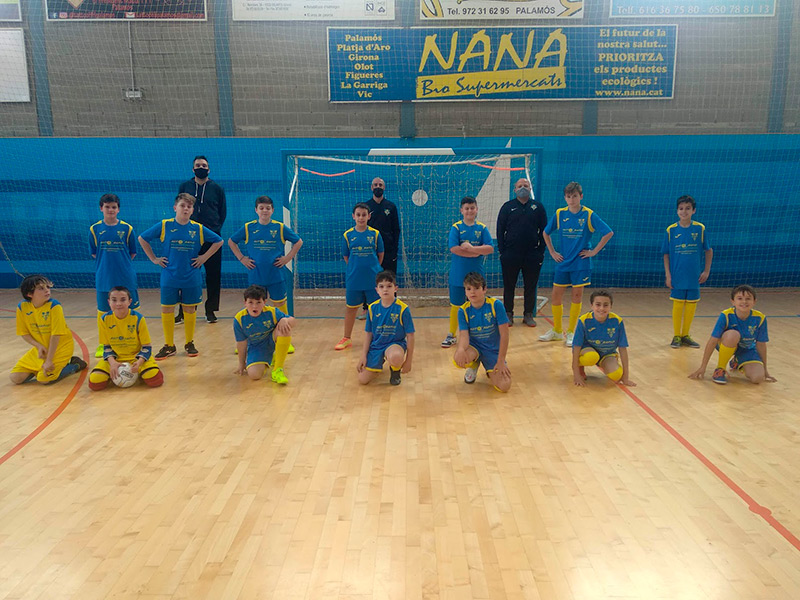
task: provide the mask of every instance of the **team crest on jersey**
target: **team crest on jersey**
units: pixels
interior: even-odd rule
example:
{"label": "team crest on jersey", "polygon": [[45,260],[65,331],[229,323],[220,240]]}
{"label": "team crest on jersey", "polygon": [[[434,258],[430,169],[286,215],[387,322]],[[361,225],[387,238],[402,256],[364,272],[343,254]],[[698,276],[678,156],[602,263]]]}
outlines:
{"label": "team crest on jersey", "polygon": [[129,324],[127,326],[129,334],[134,332],[136,328],[135,324]]}
{"label": "team crest on jersey", "polygon": [[273,239],[276,237],[277,231],[278,230],[273,230],[270,232]]}
{"label": "team crest on jersey", "polygon": [[751,336],[754,335],[757,325],[749,325],[748,327],[749,333]]}
{"label": "team crest on jersey", "polygon": [[488,313],[484,313],[484,317],[487,323],[491,323],[493,315],[491,313],[487,312]]}
{"label": "team crest on jersey", "polygon": [[390,316],[391,320],[393,324],[396,323],[397,320],[399,315],[395,313],[392,313]]}
{"label": "team crest on jersey", "polygon": [[50,311],[42,311],[40,314],[42,320],[48,320],[50,315]]}
{"label": "team crest on jersey", "polygon": [[124,237],[125,233],[126,232],[119,230],[121,231],[117,231],[117,234],[120,240]]}
{"label": "team crest on jersey", "polygon": [[372,236],[367,236],[367,243],[369,244],[373,244],[374,242],[374,237]]}
{"label": "team crest on jersey", "polygon": [[481,232],[479,231],[474,231],[474,235],[476,240],[480,240],[481,234]]}
{"label": "team crest on jersey", "polygon": [[389,216],[391,211],[388,208],[384,210],[384,212],[386,216]]}
{"label": "team crest on jersey", "polygon": [[611,327],[607,330],[610,338],[612,338],[614,337],[616,332],[616,328],[615,327]]}
{"label": "team crest on jersey", "polygon": [[579,218],[578,221],[578,223],[580,227],[584,227],[585,223],[586,223],[586,219],[582,218]]}
{"label": "team crest on jersey", "polygon": [[696,241],[698,236],[698,233],[694,232],[691,234],[692,236],[693,241]]}
{"label": "team crest on jersey", "polygon": [[194,239],[195,235],[196,235],[196,231],[188,231],[190,238]]}

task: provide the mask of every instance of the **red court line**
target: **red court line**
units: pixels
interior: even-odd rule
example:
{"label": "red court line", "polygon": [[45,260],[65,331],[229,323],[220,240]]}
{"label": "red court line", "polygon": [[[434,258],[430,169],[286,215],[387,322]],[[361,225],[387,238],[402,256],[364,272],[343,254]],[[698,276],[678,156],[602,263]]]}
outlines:
{"label": "red court line", "polygon": [[[33,431],[10,450],[0,458],[0,466],[17,453],[36,437],[63,412],[73,399],[81,387],[86,378],[89,369],[87,367],[80,375],[78,380],[73,386],[70,392],[54,412]],[[88,350],[83,340],[74,332],[72,332],[75,339],[82,350],[83,357],[88,363]]]}

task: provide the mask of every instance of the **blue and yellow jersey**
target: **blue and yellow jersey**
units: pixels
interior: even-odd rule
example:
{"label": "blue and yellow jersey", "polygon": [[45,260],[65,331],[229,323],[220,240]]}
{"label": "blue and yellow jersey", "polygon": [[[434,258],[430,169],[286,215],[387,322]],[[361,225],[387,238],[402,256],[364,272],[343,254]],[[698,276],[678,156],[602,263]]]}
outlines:
{"label": "blue and yellow jersey", "polygon": [[236,342],[247,341],[248,347],[257,346],[270,343],[275,328],[279,320],[288,316],[273,306],[265,306],[261,314],[256,317],[252,317],[248,312],[246,308],[241,310],[235,315],[233,325]]}
{"label": "blue and yellow jersey", "polygon": [[500,340],[499,325],[508,324],[508,319],[505,309],[501,301],[495,298],[487,296],[483,305],[478,308],[473,307],[469,301],[458,308],[458,322],[460,331],[469,331],[469,344],[480,352],[487,351],[495,354],[499,352]]}
{"label": "blue and yellow jersey", "polygon": [[202,286],[202,277],[200,269],[192,267],[191,261],[198,256],[204,243],[220,243],[222,239],[218,234],[198,223],[191,221],[185,225],[181,225],[173,218],[165,219],[143,232],[140,236],[149,243],[157,239],[162,243],[161,255],[167,257],[167,266],[161,270],[160,286],[177,288]]}
{"label": "blue and yellow jersey", "polygon": [[661,253],[669,256],[669,266],[673,289],[699,289],[699,276],[703,269],[705,251],[711,249],[706,234],[704,225],[693,220],[689,227],[682,227],[678,222],[667,227],[665,236],[662,242]]}
{"label": "blue and yellow jersey", "polygon": [[353,228],[349,229],[343,234],[342,247],[342,255],[348,258],[346,273],[346,288],[353,290],[367,290],[376,288],[375,277],[381,270],[377,255],[384,252],[384,246],[383,241],[378,230],[368,226],[365,231],[360,232]]}
{"label": "blue and yellow jersey", "polygon": [[599,233],[601,237],[613,231],[598,215],[584,205],[577,213],[572,213],[568,207],[558,208],[543,231],[552,237],[555,230],[560,234],[557,249],[564,258],[561,263],[557,263],[555,268],[559,271],[566,272],[586,270],[590,269],[590,259],[585,259],[580,256],[581,251],[591,249],[590,241],[594,232]]}
{"label": "blue and yellow jersey", "polygon": [[136,274],[133,267],[132,258],[137,252],[136,235],[132,226],[121,220],[115,225],[108,226],[102,220],[90,226],[89,239],[90,253],[95,256],[96,282],[96,289],[100,292],[106,292],[117,286],[123,286],[132,291],[137,289]]}
{"label": "blue and yellow jersey", "polygon": [[605,321],[601,322],[594,318],[594,312],[589,312],[579,317],[573,339],[573,348],[591,347],[602,356],[615,352],[619,347],[627,348],[628,344],[623,319],[613,312],[609,313]]}
{"label": "blue and yellow jersey", "polygon": [[137,311],[129,310],[127,314],[123,319],[118,319],[112,311],[102,314],[99,335],[104,348],[102,357],[106,360],[113,355],[119,362],[132,362],[141,357],[146,361],[152,356],[151,340],[144,316]]}
{"label": "blue and yellow jersey", "polygon": [[61,336],[58,344],[57,353],[68,346],[72,348],[74,343],[71,332],[67,325],[61,303],[53,298],[36,308],[30,301],[23,301],[19,303],[16,312],[16,333],[21,336],[28,335],[48,349],[52,335]]}
{"label": "blue and yellow jersey", "polygon": [[291,229],[280,222],[272,221],[265,225],[261,224],[256,220],[247,223],[231,236],[231,240],[238,245],[244,244],[247,256],[255,262],[255,269],[247,269],[249,285],[257,284],[265,287],[271,284],[280,282],[284,280],[283,268],[276,267],[273,263],[277,259],[285,255],[284,249],[287,241],[293,244],[299,241],[300,237]]}
{"label": "blue and yellow jersey", "polygon": [[415,332],[413,321],[409,307],[402,301],[397,299],[388,307],[384,307],[379,299],[369,305],[366,320],[365,331],[373,334],[369,350],[384,350],[390,345],[405,341],[407,335]]}
{"label": "blue and yellow jersey", "polygon": [[725,331],[732,329],[738,331],[741,337],[737,346],[742,349],[754,349],[757,342],[769,342],[766,316],[759,311],[753,309],[747,318],[741,319],[737,316],[735,308],[731,307],[722,311],[710,336],[719,339]]}
{"label": "blue and yellow jersey", "polygon": [[[474,246],[492,245],[491,235],[487,227],[482,223],[476,221],[473,225],[467,225],[462,221],[458,221],[451,226],[448,237],[448,248],[459,246],[465,241]],[[467,273],[474,271],[483,274],[484,268],[485,256],[465,257],[451,254],[451,263],[449,281],[449,286],[463,286],[463,280]]]}

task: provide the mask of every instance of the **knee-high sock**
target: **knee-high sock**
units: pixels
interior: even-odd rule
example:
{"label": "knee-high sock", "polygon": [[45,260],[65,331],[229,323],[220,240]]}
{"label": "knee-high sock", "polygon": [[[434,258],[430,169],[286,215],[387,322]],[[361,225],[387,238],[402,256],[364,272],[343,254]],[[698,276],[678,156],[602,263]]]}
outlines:
{"label": "knee-high sock", "polygon": [[276,308],[282,312],[287,315],[289,315],[288,309],[287,300],[285,300],[280,303],[275,305],[275,309]]}
{"label": "knee-high sock", "polygon": [[175,324],[174,320],[175,318],[173,312],[167,313],[162,312],[161,317],[162,323],[162,327],[164,332],[165,344],[170,345],[174,345],[174,334]]}
{"label": "knee-high sock", "polygon": [[681,336],[688,336],[693,319],[696,311],[697,303],[695,302],[686,302],[683,318],[683,324],[681,332]]}
{"label": "knee-high sock", "polygon": [[551,307],[553,318],[554,323],[553,328],[555,332],[560,333],[562,332],[563,305],[559,304],[560,305],[552,305]]}
{"label": "knee-high sock", "polygon": [[719,345],[718,368],[725,369],[729,361],[733,356],[735,352],[736,348],[726,346],[720,343]]}
{"label": "knee-high sock", "polygon": [[160,369],[156,368],[151,368],[141,373],[141,377],[148,387],[157,387],[163,384],[164,380],[163,374]]}
{"label": "knee-high sock", "polygon": [[197,313],[195,312],[190,313],[184,310],[184,321],[185,339],[186,343],[193,342],[196,325]]}
{"label": "knee-high sock", "polygon": [[582,303],[571,303],[568,328],[568,332],[574,332],[581,311]]}
{"label": "knee-high sock", "polygon": [[674,336],[681,336],[681,331],[685,304],[687,303],[683,300],[673,300],[672,319]]}
{"label": "knee-high sock", "polygon": [[450,306],[449,323],[449,331],[450,335],[455,336],[457,332],[458,328],[458,311],[459,307],[452,305]]}
{"label": "knee-high sock", "polygon": [[283,368],[291,342],[291,336],[277,336],[275,342],[275,350],[273,360],[273,368]]}
{"label": "knee-high sock", "polygon": [[591,366],[595,365],[599,362],[600,358],[599,353],[593,350],[589,351],[581,354],[579,358],[579,364],[582,366]]}

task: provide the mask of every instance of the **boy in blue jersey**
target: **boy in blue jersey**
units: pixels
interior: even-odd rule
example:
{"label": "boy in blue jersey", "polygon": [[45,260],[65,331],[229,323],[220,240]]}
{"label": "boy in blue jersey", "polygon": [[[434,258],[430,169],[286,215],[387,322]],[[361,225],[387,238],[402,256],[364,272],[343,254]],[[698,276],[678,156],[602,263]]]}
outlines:
{"label": "boy in blue jersey", "polygon": [[381,270],[380,265],[384,255],[383,241],[378,230],[368,226],[369,208],[365,203],[357,203],[353,210],[354,227],[343,233],[342,254],[347,266],[346,271],[346,306],[343,338],[335,345],[334,350],[344,350],[352,345],[351,337],[358,309],[364,302],[370,304],[379,298],[374,286],[375,277]]}
{"label": "boy in blue jersey", "polygon": [[406,304],[396,298],[397,286],[393,271],[384,270],[376,276],[376,289],[379,299],[368,306],[365,329],[366,333],[362,356],[357,366],[359,382],[365,385],[374,379],[382,370],[384,361],[388,361],[390,369],[390,385],[401,385],[401,373],[407,373],[411,370],[414,348],[414,325],[410,310]]}
{"label": "boy in blue jersey", "polygon": [[769,375],[767,368],[767,351],[768,333],[766,316],[759,311],[753,310],[756,300],[756,290],[748,285],[738,285],[731,293],[732,307],[722,311],[706,345],[700,367],[688,376],[693,379],[702,379],[711,356],[716,348],[718,352],[718,362],[712,378],[715,383],[727,384],[726,365],[730,362],[731,369],[742,371],[749,381],[757,384],[765,381],[776,382],[775,378]]}
{"label": "boy in blue jersey", "polygon": [[467,195],[461,201],[460,211],[462,215],[462,220],[454,223],[450,229],[448,237],[448,245],[452,254],[449,278],[450,314],[448,334],[441,344],[442,348],[448,348],[456,345],[457,341],[456,334],[458,326],[458,310],[466,301],[466,297],[463,282],[467,273],[474,272],[484,275],[484,268],[485,256],[492,254],[494,250],[490,232],[486,226],[476,220],[478,210],[476,198]]}
{"label": "boy in blue jersey", "polygon": [[[108,193],[100,198],[99,205],[104,219],[90,226],[89,243],[90,252],[95,261],[96,274],[95,278],[96,284],[98,319],[98,332],[100,332],[102,315],[110,310],[108,301],[109,291],[116,286],[123,286],[130,290],[131,300],[131,307],[135,309],[139,307],[136,275],[132,262],[137,253],[136,238],[133,227],[127,223],[118,219],[120,200],[115,194]],[[94,356],[100,359],[103,355],[103,345],[101,341]]]}
{"label": "boy in blue jersey", "polygon": [[[548,249],[556,264],[554,274],[554,285],[551,301],[554,327],[545,334],[539,337],[539,341],[554,341],[564,339],[562,328],[563,307],[562,302],[565,288],[572,287],[568,327],[565,343],[568,347],[572,347],[575,328],[581,310],[583,289],[591,283],[591,269],[590,258],[598,254],[613,236],[613,232],[605,222],[590,209],[581,204],[583,197],[581,184],[571,181],[564,189],[564,195],[567,206],[557,210],[544,230],[543,236]],[[559,246],[560,252],[556,251],[550,234],[555,231],[559,233]],[[590,240],[595,231],[603,237],[592,250]]]}
{"label": "boy in blue jersey", "polygon": [[688,335],[700,295],[700,285],[708,279],[714,250],[709,245],[704,224],[691,220],[696,211],[696,202],[691,196],[683,195],[677,201],[677,213],[680,221],[668,227],[661,248],[663,255],[666,286],[671,289],[670,298],[673,302],[672,314],[673,328],[672,348],[688,347],[698,348],[701,346]]}
{"label": "boy in blue jersey", "polygon": [[19,360],[11,370],[10,379],[14,384],[20,384],[35,380],[44,384],[53,383],[71,374],[86,368],[87,364],[77,356],[72,356],[74,345],[72,334],[66,323],[62,305],[56,300],[51,298],[52,282],[42,275],[31,275],[24,278],[19,288],[24,300],[19,303],[16,312],[16,333],[32,346]]}
{"label": "boy in blue jersey", "polygon": [[272,365],[271,381],[283,385],[289,383],[283,369],[291,340],[291,329],[295,319],[285,314],[275,307],[266,305],[267,291],[260,285],[251,285],[244,292],[245,307],[235,315],[233,324],[238,356],[238,366],[234,373],[240,375],[247,374],[252,381],[262,378],[268,368]]}
{"label": "boy in blue jersey", "polygon": [[458,315],[459,331],[458,341],[453,360],[458,367],[466,369],[464,381],[469,384],[476,382],[478,366],[482,363],[491,382],[498,391],[507,392],[511,386],[511,376],[506,360],[509,341],[509,320],[501,300],[486,296],[486,280],[480,273],[472,272],[467,274],[463,280],[467,301],[459,309]]}
{"label": "boy in blue jersey", "polygon": [[584,386],[586,381],[585,366],[597,365],[610,380],[620,382],[629,387],[637,385],[629,379],[628,344],[623,319],[611,311],[613,298],[609,291],[599,290],[592,293],[590,297],[591,311],[581,316],[578,320],[572,347],[572,366],[575,386]]}
{"label": "boy in blue jersey", "polygon": [[89,388],[93,391],[104,390],[108,385],[109,379],[116,379],[120,363],[131,363],[131,372],[138,373],[148,387],[157,387],[163,384],[165,378],[153,358],[150,336],[144,316],[130,308],[132,304],[131,292],[123,286],[115,286],[110,290],[108,301],[111,310],[102,315],[100,335],[104,350],[102,359],[95,366],[89,376]]}
{"label": "boy in blue jersey", "polygon": [[[199,353],[193,341],[196,322],[196,308],[202,301],[202,276],[199,268],[222,246],[222,238],[213,231],[191,220],[195,199],[191,194],[181,193],[176,198],[174,206],[175,218],[165,219],[143,232],[139,237],[139,243],[151,262],[163,268],[160,277],[161,299],[161,317],[165,339],[165,344],[154,357],[157,361],[176,355],[174,340],[174,310],[176,305],[182,304],[185,316],[185,350],[188,356],[195,358]],[[162,256],[156,256],[150,243],[156,239],[160,240]],[[208,241],[211,245],[205,253],[199,254],[202,247]]]}

